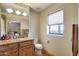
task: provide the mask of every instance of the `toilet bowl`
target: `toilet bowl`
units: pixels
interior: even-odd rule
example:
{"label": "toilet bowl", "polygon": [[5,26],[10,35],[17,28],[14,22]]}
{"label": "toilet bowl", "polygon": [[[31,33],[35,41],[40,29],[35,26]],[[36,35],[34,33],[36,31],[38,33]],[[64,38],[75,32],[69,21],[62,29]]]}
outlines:
{"label": "toilet bowl", "polygon": [[35,44],[35,51],[37,55],[42,55],[42,51],[43,47],[42,44]]}
{"label": "toilet bowl", "polygon": [[43,47],[41,43],[40,45],[38,42],[38,39],[36,37],[34,40],[35,47],[35,51],[37,55],[42,55],[42,51]]}

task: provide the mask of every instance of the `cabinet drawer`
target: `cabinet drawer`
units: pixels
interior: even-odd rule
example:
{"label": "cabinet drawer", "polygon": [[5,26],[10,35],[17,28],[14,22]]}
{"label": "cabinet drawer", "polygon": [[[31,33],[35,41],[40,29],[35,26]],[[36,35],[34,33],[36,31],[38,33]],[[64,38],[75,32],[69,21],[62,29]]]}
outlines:
{"label": "cabinet drawer", "polygon": [[18,50],[12,50],[8,51],[0,52],[0,56],[18,56]]}
{"label": "cabinet drawer", "polygon": [[18,48],[18,43],[16,43],[12,44],[8,45],[8,46],[10,49],[14,49]]}
{"label": "cabinet drawer", "polygon": [[33,41],[32,40],[28,41],[20,42],[20,47],[22,47],[33,44]]}
{"label": "cabinet drawer", "polygon": [[16,43],[12,44],[4,45],[0,46],[0,51],[4,51],[7,50],[5,51],[12,49],[18,49],[18,45],[19,44]]}

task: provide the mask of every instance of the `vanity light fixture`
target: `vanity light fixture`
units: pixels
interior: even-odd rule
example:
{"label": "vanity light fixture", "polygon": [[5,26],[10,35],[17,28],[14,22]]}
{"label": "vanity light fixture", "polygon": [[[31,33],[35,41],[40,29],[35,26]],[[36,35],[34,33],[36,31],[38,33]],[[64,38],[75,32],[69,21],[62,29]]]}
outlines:
{"label": "vanity light fixture", "polygon": [[17,11],[14,12],[18,15],[22,14],[21,13],[21,12],[17,10]]}
{"label": "vanity light fixture", "polygon": [[8,8],[5,10],[9,13],[12,13],[14,11],[10,8]]}
{"label": "vanity light fixture", "polygon": [[27,13],[25,12],[22,13],[23,16],[27,16]]}

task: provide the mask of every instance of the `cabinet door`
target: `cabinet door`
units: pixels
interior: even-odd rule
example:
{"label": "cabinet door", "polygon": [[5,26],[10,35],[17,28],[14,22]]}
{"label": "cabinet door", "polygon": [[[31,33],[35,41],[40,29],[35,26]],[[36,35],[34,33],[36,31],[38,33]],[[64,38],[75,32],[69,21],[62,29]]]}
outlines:
{"label": "cabinet door", "polygon": [[0,56],[17,56],[18,54],[18,44],[16,42],[15,44],[11,44],[5,45],[0,46]]}
{"label": "cabinet door", "polygon": [[14,50],[12,51],[11,51],[9,56],[18,56],[18,50]]}
{"label": "cabinet door", "polygon": [[22,48],[20,48],[19,53],[20,56],[33,56],[34,54],[34,46],[32,45],[28,45],[30,46],[26,46]]}
{"label": "cabinet door", "polygon": [[0,52],[0,56],[18,56],[18,51],[16,50],[12,50],[8,51]]}

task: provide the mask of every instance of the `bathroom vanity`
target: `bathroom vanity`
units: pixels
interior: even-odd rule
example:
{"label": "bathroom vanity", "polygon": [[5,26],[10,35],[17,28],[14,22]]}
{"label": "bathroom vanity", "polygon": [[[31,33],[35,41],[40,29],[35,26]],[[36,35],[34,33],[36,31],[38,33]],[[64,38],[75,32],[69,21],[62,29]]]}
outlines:
{"label": "bathroom vanity", "polygon": [[33,56],[35,52],[34,48],[35,50],[34,46],[33,39],[29,38],[17,38],[19,39],[6,40],[1,40],[0,43],[0,56]]}
{"label": "bathroom vanity", "polygon": [[[3,24],[1,25],[0,26],[0,40],[1,38],[0,43],[0,55],[3,56],[30,56],[34,55],[34,50],[35,52],[34,48],[35,50],[34,46],[33,39],[29,38],[26,37],[28,37],[29,29],[29,23],[30,17],[29,19],[30,13],[29,15],[30,11],[30,7],[25,7],[27,8],[20,6],[19,6],[16,4],[0,4],[0,24]],[[10,8],[6,6],[10,6],[14,12],[15,9],[16,11],[19,10],[21,12],[25,12],[27,15],[26,16],[20,15],[15,14],[15,12],[9,13],[8,12],[6,9]],[[21,38],[16,39],[12,39],[15,38],[17,37],[13,35],[16,33],[21,35],[18,36],[25,37],[27,38]],[[7,39],[2,39],[2,36],[4,38],[3,35],[6,34],[5,37],[7,35],[8,38]],[[11,39],[10,40],[11,37],[13,38]]]}

